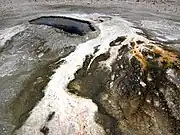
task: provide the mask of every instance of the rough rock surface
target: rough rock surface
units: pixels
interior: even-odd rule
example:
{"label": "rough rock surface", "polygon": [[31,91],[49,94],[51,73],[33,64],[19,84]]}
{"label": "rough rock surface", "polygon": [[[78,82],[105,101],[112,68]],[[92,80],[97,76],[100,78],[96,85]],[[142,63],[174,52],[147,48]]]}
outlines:
{"label": "rough rock surface", "polygon": [[0,98],[0,135],[7,135],[11,134],[12,130],[21,127],[24,121],[29,117],[29,113],[34,107],[37,103],[44,95],[44,89],[49,81],[51,80],[50,77],[55,71],[54,70],[58,68],[60,64],[64,62],[61,58],[65,57],[75,50],[76,46],[80,43],[88,40],[95,37],[99,33],[96,31],[80,36],[73,34],[68,33],[58,29],[47,26],[41,25],[30,24],[26,23],[26,24],[19,25],[11,28],[0,31],[1,35],[0,50]]}
{"label": "rough rock surface", "polygon": [[[28,124],[24,125],[21,129],[20,135],[29,134],[51,134],[49,135],[59,134],[55,131],[61,131],[61,134],[71,134],[74,132],[78,134],[86,134],[90,131],[94,135],[96,130],[98,135],[104,133],[99,125],[95,124],[91,116],[94,116],[94,113],[97,109],[95,104],[92,105],[91,98],[98,106],[98,111],[96,115],[96,121],[103,126],[107,134],[114,134],[161,135],[171,134],[179,135],[179,121],[180,117],[179,100],[180,79],[179,66],[179,30],[180,0],[82,0],[80,1],[73,0],[0,0],[0,29],[1,29],[25,23],[29,20],[42,16],[57,15],[72,13],[100,13],[120,16],[131,22],[135,22],[139,27],[143,27],[144,32],[148,39],[160,40],[167,44],[162,45],[159,43],[151,42],[158,45],[161,48],[152,48],[155,46],[147,45],[146,51],[142,51],[137,48],[133,48],[135,40],[131,45],[121,44],[126,38],[120,37],[111,42],[109,51],[100,55],[94,59],[92,55],[87,55],[82,69],[78,70],[73,81],[69,83],[68,88],[73,94],[68,97],[68,104],[65,109],[61,105],[66,105],[67,98],[61,98],[62,104],[59,106],[59,100],[56,92],[52,91],[54,98],[47,97],[41,105],[43,109],[37,109],[38,115],[31,116]],[[3,49],[5,55],[1,59],[0,64],[4,63],[4,59],[11,66],[3,66],[4,70],[0,70],[0,74],[12,73],[0,79],[1,89],[0,118],[0,135],[8,135],[14,127],[18,128],[22,125],[24,121],[32,112],[28,113],[36,105],[38,100],[44,96],[42,91],[50,79],[49,77],[60,64],[57,60],[60,57],[65,55],[71,51],[66,52],[66,49],[73,51],[75,46],[83,41],[87,41],[86,37],[79,40],[79,37],[69,37],[62,35],[57,31],[48,27],[34,26],[27,30],[18,26],[10,31],[2,30],[0,35],[0,50]],[[14,100],[14,104],[11,106],[13,111],[13,124],[9,119],[9,114],[4,112],[5,106],[1,104],[10,102],[11,96],[17,96],[17,100]],[[29,56],[35,58],[35,68],[33,67],[29,78],[29,72],[24,72],[33,65],[32,58],[28,59]],[[67,42],[73,48],[62,48],[55,43],[66,45],[62,42]],[[18,62],[16,72],[11,64]],[[4,50],[1,45],[5,43],[5,40],[9,40]],[[99,48],[99,44],[96,45],[95,53]],[[80,121],[87,121],[84,126]],[[113,63],[109,64],[112,59],[116,59]],[[143,41],[135,41],[140,45]],[[63,97],[67,97],[67,93],[63,93]],[[158,55],[159,49],[163,55]],[[85,109],[91,108],[90,113]],[[52,50],[46,49],[53,46]],[[74,96],[74,93],[78,95],[83,97]],[[98,22],[104,22],[101,18]],[[9,93],[13,91],[17,94]],[[18,46],[15,49],[13,45]],[[12,36],[13,32],[17,33]],[[89,15],[91,19],[94,17]],[[20,47],[24,45],[24,49]],[[40,92],[40,95],[35,92]],[[36,45],[31,47],[34,43]],[[62,96],[60,92],[59,97]],[[76,112],[72,114],[69,112]],[[6,49],[7,46],[11,47]],[[14,55],[11,55],[13,51]]]}
{"label": "rough rock surface", "polygon": [[[128,39],[128,37],[120,37],[110,43],[111,47],[107,52],[97,57],[91,63],[91,56],[87,56],[87,58],[82,69],[77,70],[75,79],[69,83],[68,87],[70,92],[76,93],[78,95],[90,98],[98,105],[98,112],[96,116],[97,122],[104,126],[104,128],[107,134],[124,135],[134,134],[139,135],[180,135],[180,93],[179,95],[180,89],[179,85],[180,83],[180,53],[155,42],[144,39]],[[113,62],[107,67],[107,61],[111,58],[111,54],[114,50],[118,52]],[[130,40],[130,44],[127,44],[126,40]],[[89,63],[92,65],[88,68]]]}

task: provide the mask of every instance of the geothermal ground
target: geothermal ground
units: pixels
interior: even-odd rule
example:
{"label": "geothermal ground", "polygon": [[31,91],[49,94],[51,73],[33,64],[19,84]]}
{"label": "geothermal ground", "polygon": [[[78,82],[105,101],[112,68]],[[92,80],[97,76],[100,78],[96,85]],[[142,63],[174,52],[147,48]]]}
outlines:
{"label": "geothermal ground", "polygon": [[180,5],[179,1],[150,1],[132,0],[122,1],[112,0],[84,1],[78,1],[74,0],[68,1],[52,1],[1,0],[0,3],[0,98],[0,135],[111,135],[180,135],[180,18]]}

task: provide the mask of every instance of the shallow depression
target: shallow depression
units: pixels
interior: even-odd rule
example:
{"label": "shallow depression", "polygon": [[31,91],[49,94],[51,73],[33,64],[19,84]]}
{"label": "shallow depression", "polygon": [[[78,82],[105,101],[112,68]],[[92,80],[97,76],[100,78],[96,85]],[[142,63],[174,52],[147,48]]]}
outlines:
{"label": "shallow depression", "polygon": [[32,20],[29,21],[30,24],[34,24],[45,25],[51,26],[57,28],[61,30],[61,29],[68,33],[81,35],[81,36],[86,34],[91,31],[95,31],[95,29],[90,22],[82,20],[75,19],[75,18],[55,16],[45,16]]}

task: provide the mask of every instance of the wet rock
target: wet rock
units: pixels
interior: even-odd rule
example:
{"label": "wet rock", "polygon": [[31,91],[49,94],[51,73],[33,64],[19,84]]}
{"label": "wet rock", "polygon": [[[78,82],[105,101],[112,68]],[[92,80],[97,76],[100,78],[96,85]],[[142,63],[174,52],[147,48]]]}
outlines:
{"label": "wet rock", "polygon": [[95,29],[90,22],[82,20],[80,20],[72,18],[60,16],[45,16],[32,20],[29,21],[30,24],[47,25],[50,26],[63,30],[66,32],[73,34],[75,34],[82,35],[82,36],[91,31],[95,31]]}
{"label": "wet rock", "polygon": [[[31,77],[25,81],[24,82],[24,88],[11,103],[9,106],[10,107],[10,111],[12,115],[11,121],[15,126],[15,130],[21,127],[30,114],[30,112],[38,102],[44,95],[44,91],[43,90],[46,86],[49,80],[50,80],[49,76],[51,76],[55,67],[52,68],[49,64],[56,63],[52,61],[38,69],[32,73]],[[56,66],[58,66],[57,64]],[[44,74],[45,73],[47,74]]]}
{"label": "wet rock", "polygon": [[[124,39],[122,42],[112,41],[113,44],[119,45],[118,55],[112,64],[110,69],[102,64],[102,62],[106,62],[110,57],[111,46],[108,52],[99,56],[94,59],[89,68],[86,65],[75,74],[76,78],[68,85],[77,84],[70,88],[70,92],[77,93],[77,95],[84,96],[93,100],[98,106],[98,112],[96,116],[96,121],[103,126],[107,134],[113,134],[117,135],[120,134],[127,135],[131,134],[142,135],[176,135],[180,134],[180,122],[179,118],[180,110],[179,108],[180,104],[180,89],[179,85],[180,71],[180,59],[179,52],[170,48],[165,47],[164,45],[147,40],[143,38],[141,39]],[[79,74],[81,70],[85,71],[84,74]],[[126,40],[130,41],[127,44]],[[87,61],[85,62],[89,63],[91,62]]]}
{"label": "wet rock", "polygon": [[116,40],[111,42],[110,45],[110,46],[114,46],[118,45],[123,42],[126,38],[125,36],[121,36],[123,37],[118,37]]}

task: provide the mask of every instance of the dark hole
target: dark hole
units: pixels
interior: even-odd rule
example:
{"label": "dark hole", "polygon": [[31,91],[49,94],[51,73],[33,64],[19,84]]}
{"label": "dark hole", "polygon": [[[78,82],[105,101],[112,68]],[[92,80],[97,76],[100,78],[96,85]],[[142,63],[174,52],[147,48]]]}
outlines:
{"label": "dark hole", "polygon": [[44,135],[48,135],[49,131],[49,128],[45,126],[43,126],[40,130],[40,132],[44,134]]}
{"label": "dark hole", "polygon": [[55,114],[55,112],[53,112],[49,114],[47,120],[48,121],[52,120]]}
{"label": "dark hole", "polygon": [[30,24],[45,25],[60,29],[71,34],[77,34],[82,36],[88,33],[89,32],[94,31],[96,30],[89,21],[81,20],[76,19],[67,17],[57,16],[45,16],[35,19],[29,21]]}
{"label": "dark hole", "polygon": [[139,40],[135,42],[137,42],[137,44],[141,44],[145,42],[143,41]]}

